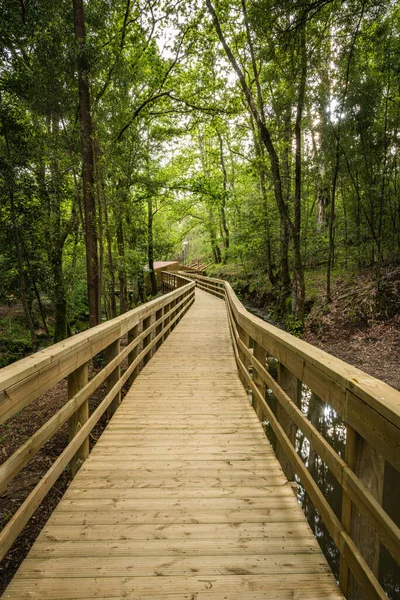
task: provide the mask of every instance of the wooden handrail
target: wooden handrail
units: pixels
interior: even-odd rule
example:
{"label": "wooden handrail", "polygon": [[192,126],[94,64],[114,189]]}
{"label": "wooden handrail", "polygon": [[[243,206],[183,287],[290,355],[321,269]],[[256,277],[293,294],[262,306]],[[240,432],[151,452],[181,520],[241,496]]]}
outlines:
{"label": "wooden handrail", "polygon": [[[362,472],[356,472],[355,440],[359,440],[359,453],[368,452],[370,448],[400,471],[400,392],[321,350],[263,321],[246,310],[227,281],[187,273],[188,278],[196,281],[197,287],[226,301],[228,316],[236,360],[243,384],[252,392],[253,405],[260,419],[269,422],[283,451],[323,520],[338,548],[341,558],[340,584],[345,594],[348,590],[348,568],[370,598],[386,598],[384,591],[350,536],[355,517],[352,505],[366,518],[396,562],[400,563],[400,530],[382,507],[379,501],[369,489]],[[300,380],[342,417],[347,427],[346,459],[341,458],[300,410],[293,393],[289,393],[285,386],[271,376],[266,365],[266,353],[274,357],[294,381]],[[343,491],[342,520],[338,519],[296,451],[293,426],[301,431],[334,475]],[[266,388],[270,389],[277,400],[281,412],[275,414],[266,400]],[[253,375],[248,371],[251,364]]]}
{"label": "wooden handrail", "polygon": [[[157,349],[193,303],[195,283],[177,274],[172,291],[119,317],[66,340],[0,370],[0,410],[2,423],[66,376],[74,383],[71,387],[75,392],[62,407],[12,455],[0,467],[0,493],[13,479],[67,420],[70,424],[70,442],[0,533],[0,561],[4,556],[64,469],[70,464],[73,476],[88,453],[88,443],[86,451],[82,452],[82,448],[92,430],[106,410],[109,417],[118,406],[122,387],[137,375],[139,364],[150,360],[153,350]],[[111,347],[115,350],[120,337],[128,333],[128,345],[113,355],[102,369],[89,381],[82,377],[82,369],[96,354]],[[108,382],[107,394],[91,415],[88,414],[88,399],[104,381]],[[127,358],[128,365],[121,376],[120,365]],[[143,330],[139,335],[137,327],[143,323]]]}

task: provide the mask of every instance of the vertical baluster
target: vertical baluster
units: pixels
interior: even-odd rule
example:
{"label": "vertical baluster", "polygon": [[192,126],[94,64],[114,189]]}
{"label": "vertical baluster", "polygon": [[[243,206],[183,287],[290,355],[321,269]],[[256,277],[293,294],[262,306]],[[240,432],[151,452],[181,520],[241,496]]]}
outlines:
{"label": "vertical baluster", "polygon": [[[112,360],[119,354],[120,350],[120,341],[119,339],[107,346],[104,352],[105,362],[108,364]],[[119,381],[120,375],[120,366],[117,366],[106,379],[107,391],[108,391]],[[113,415],[117,409],[121,401],[121,392],[118,392],[113,400],[109,406],[107,410],[107,418],[110,419]]]}
{"label": "vertical baluster", "polygon": [[[71,373],[68,377],[68,399],[69,399],[76,395],[88,382],[88,363],[86,362]],[[68,422],[69,436],[70,442],[80,430],[89,417],[89,405],[87,399],[75,412],[70,418]],[[77,451],[70,463],[71,473],[72,479],[89,454],[89,440],[87,437]]]}
{"label": "vertical baluster", "polygon": [[[301,405],[301,381],[287,369],[284,365],[278,362],[278,382],[280,386],[299,408]],[[277,401],[277,418],[294,447],[295,446],[296,434],[297,430],[296,426],[281,406],[279,401]],[[278,442],[276,442],[276,455],[288,480],[295,481],[295,472],[291,463]]]}
{"label": "vertical baluster", "polygon": [[[177,302],[176,300],[172,300],[170,304],[170,306],[173,310]],[[172,311],[170,320],[171,320],[175,317],[176,313],[176,310],[174,310]],[[176,321],[171,327],[170,331],[171,331],[175,328],[176,324]]]}
{"label": "vertical baluster", "polygon": [[[157,321],[163,317],[164,312],[163,308],[160,308],[160,309],[156,311],[156,321]],[[160,334],[162,330],[163,326],[163,325],[162,321],[156,328],[156,336]],[[162,335],[158,341],[157,341],[156,345],[156,349],[158,349],[161,345],[163,340]]]}
{"label": "vertical baluster", "polygon": [[[143,333],[151,324],[151,315],[150,315],[144,319],[143,322]],[[148,346],[151,341],[151,333],[149,333],[144,337],[143,342],[143,349],[144,349]],[[151,351],[149,351],[144,357],[143,362],[145,366],[149,361],[151,357]]]}
{"label": "vertical baluster", "polygon": [[[347,425],[346,452],[349,439],[349,451],[346,455],[346,461],[356,474],[366,486],[375,499],[382,505],[383,497],[384,468],[385,462],[375,449],[362,438],[358,432]],[[350,521],[350,535],[373,573],[377,578],[379,570],[380,544],[379,537],[366,518],[362,516],[353,507],[350,512],[345,500],[345,509],[347,513],[343,514],[348,526]],[[347,599],[352,600],[363,600],[367,598],[353,576],[349,571],[347,587]],[[346,586],[346,575],[342,571],[343,582]]]}
{"label": "vertical baluster", "polygon": [[[350,468],[354,469],[356,445],[356,439],[355,430],[350,426],[346,424],[346,436],[345,459]],[[342,502],[342,508],[341,521],[346,531],[350,534],[351,528],[352,502],[347,493],[343,489]],[[341,554],[340,559],[340,568],[339,581],[340,587],[346,597],[347,597],[350,571],[347,562]]]}
{"label": "vertical baluster", "polygon": [[[266,351],[260,344],[253,340],[253,355],[265,369],[266,363]],[[258,373],[255,368],[253,371],[253,379],[263,398],[266,399],[266,386],[263,379]],[[257,415],[260,421],[264,421],[266,416],[265,409],[260,403],[256,402],[255,401],[254,406]]]}
{"label": "vertical baluster", "polygon": [[[138,325],[135,325],[132,329],[128,331],[128,345],[138,336]],[[138,345],[128,354],[128,368],[132,364],[137,357],[138,353]],[[139,366],[137,365],[133,371],[131,375],[128,380],[128,385],[131,386],[133,382],[139,373]]]}
{"label": "vertical baluster", "polygon": [[[238,334],[239,332],[239,337],[246,347],[250,349],[250,337],[244,329],[237,324]],[[245,353],[241,350],[239,345],[239,356],[247,371],[249,370],[250,363]],[[239,368],[239,376],[241,380],[243,385],[247,388],[248,384],[245,379],[243,374]]]}
{"label": "vertical baluster", "polygon": [[[164,306],[164,315],[168,313],[170,309],[170,303],[169,303]],[[167,328],[170,320],[170,318],[169,316],[164,319],[164,328]],[[169,333],[168,329],[164,334],[163,337],[163,342],[168,337]]]}

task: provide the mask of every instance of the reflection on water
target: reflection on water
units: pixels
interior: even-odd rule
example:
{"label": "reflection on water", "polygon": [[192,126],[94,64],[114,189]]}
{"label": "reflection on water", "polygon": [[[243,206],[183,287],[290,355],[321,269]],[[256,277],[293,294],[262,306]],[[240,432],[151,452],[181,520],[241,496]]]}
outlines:
{"label": "reflection on water", "polygon": [[[302,388],[301,409],[308,419],[330,444],[340,456],[344,458],[346,435],[346,428],[342,420],[333,409],[324,403],[303,384]],[[296,438],[296,449],[305,464],[338,518],[341,516],[342,490],[335,478],[310,445],[309,440],[298,430]],[[339,552],[333,540],[301,484],[300,480],[296,477],[299,486],[298,499],[307,517],[308,522],[324,553],[328,561],[337,580],[339,576]]]}
{"label": "reflection on water", "polygon": [[[344,459],[346,440],[346,426],[340,416],[317,396],[306,386],[302,383],[301,409],[303,413],[340,457]],[[339,519],[341,518],[342,490],[336,479],[311,446],[308,440],[301,431],[297,431],[296,440],[296,449],[315,481]],[[320,515],[311,502],[297,475],[296,480],[298,487],[298,500],[307,518],[308,522],[338,581],[339,575],[339,552],[337,547],[322,521]],[[390,600],[400,599],[400,570],[395,562],[381,544],[381,554],[379,568],[379,580]],[[399,504],[400,474],[386,463],[383,506],[398,526],[400,517]],[[267,360],[269,373],[277,380],[277,361],[269,356]],[[276,443],[275,435],[270,425],[266,422],[266,434],[275,451]],[[267,392],[267,402],[276,415],[277,401],[269,389]]]}

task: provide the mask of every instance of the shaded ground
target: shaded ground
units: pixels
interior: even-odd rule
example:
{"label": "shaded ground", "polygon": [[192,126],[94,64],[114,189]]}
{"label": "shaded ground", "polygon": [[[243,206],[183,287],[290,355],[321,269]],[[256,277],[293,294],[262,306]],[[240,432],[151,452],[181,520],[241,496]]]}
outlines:
{"label": "shaded ground", "polygon": [[400,371],[399,367],[400,345],[400,267],[391,267],[378,274],[374,271],[368,270],[361,273],[357,278],[340,279],[336,281],[333,291],[333,298],[329,308],[321,301],[315,304],[307,320],[304,335],[305,340],[343,360],[384,381],[395,388],[400,390]]}
{"label": "shaded ground", "polygon": [[306,340],[333,355],[377,378],[400,390],[400,370],[399,366],[400,348],[400,322],[398,318],[386,323],[373,325],[368,331],[360,331],[349,336],[345,335],[332,337],[327,336],[321,339],[310,333],[305,336]]}

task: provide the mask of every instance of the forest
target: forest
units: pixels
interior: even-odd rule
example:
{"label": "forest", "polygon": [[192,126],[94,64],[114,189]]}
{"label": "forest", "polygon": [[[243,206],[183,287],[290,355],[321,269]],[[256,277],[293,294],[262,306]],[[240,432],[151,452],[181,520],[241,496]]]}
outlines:
{"label": "forest", "polygon": [[[400,252],[400,207],[398,162],[400,113],[400,13],[398,4],[387,0],[301,0],[236,0],[232,2],[205,0],[76,0],[63,2],[24,0],[2,3],[0,97],[0,279],[1,331],[8,344],[2,365],[24,355],[17,341],[31,351],[122,313],[145,298],[143,269],[147,264],[151,275],[154,260],[175,259],[213,263],[210,273],[226,270],[252,277],[266,290],[265,298],[293,331],[301,331],[310,306],[308,289],[315,273],[320,281],[319,294],[327,306],[332,300],[332,283],[339,272],[353,275],[372,267],[376,283],[387,265],[397,263]],[[157,293],[156,280],[152,278],[152,295]]]}
{"label": "forest", "polygon": [[[194,301],[194,282],[185,293],[171,285],[161,289],[154,270],[156,261],[177,261],[185,266],[203,265],[202,274],[227,280],[250,312],[294,335],[286,348],[309,341],[334,357],[313,348],[300,373],[296,354],[291,373],[285,352],[274,355],[230,315],[231,337],[238,326],[236,362],[248,370],[239,374],[251,404],[259,393],[278,421],[260,419],[275,450],[284,455],[282,436],[292,437],[294,451],[338,519],[365,517],[351,512],[356,503],[344,483],[344,469],[353,470],[362,481],[351,485],[375,508],[390,545],[371,528],[375,547],[373,570],[390,599],[400,598],[400,570],[395,564],[394,522],[399,526],[398,499],[398,418],[400,322],[400,4],[387,0],[0,0],[0,364],[6,383],[0,391],[5,415],[0,433],[4,463],[20,477],[1,498],[0,521],[13,524],[17,503],[45,478],[50,463],[77,443],[82,423],[94,423],[81,446],[93,447],[131,383]],[[71,349],[81,332],[129,312],[152,299],[154,309],[117,336],[112,322],[94,331],[90,356],[46,379],[46,365],[25,395],[13,379],[11,363],[68,338]],[[70,483],[71,463],[66,461],[48,504],[37,502],[36,523],[16,542],[0,567],[0,587],[6,585]],[[342,549],[296,471],[297,497],[338,581],[343,582]],[[306,434],[296,424],[280,435],[282,397],[292,403],[307,420]],[[370,374],[383,394],[375,404],[355,404],[379,395],[368,388]],[[222,282],[209,286],[202,280],[203,289],[224,296]],[[350,365],[363,368],[360,396],[355,391],[359,383]],[[177,369],[171,369],[170,399],[174,403]],[[231,375],[227,366],[225,386],[230,395]],[[357,408],[349,417],[348,395]],[[336,454],[330,463],[326,440]],[[106,343],[98,331],[115,336]],[[212,397],[206,381],[202,396]],[[6,407],[10,388],[13,412]],[[166,300],[165,292],[175,293],[173,301]],[[367,536],[358,544],[369,549]],[[85,405],[87,416],[75,415]],[[25,466],[35,456],[31,472]]]}

